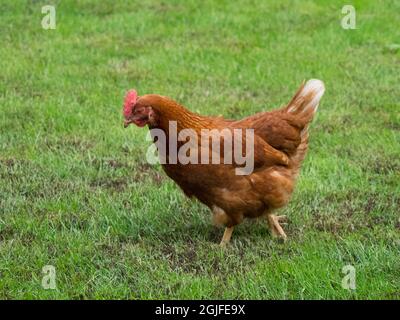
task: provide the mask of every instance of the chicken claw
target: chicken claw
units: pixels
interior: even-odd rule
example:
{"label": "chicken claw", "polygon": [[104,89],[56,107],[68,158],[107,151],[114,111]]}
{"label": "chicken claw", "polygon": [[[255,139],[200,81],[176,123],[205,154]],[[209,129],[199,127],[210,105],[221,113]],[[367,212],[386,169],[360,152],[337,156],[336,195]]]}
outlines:
{"label": "chicken claw", "polygon": [[267,217],[268,224],[271,231],[272,236],[281,238],[284,242],[287,240],[287,237],[279,222],[286,221],[287,217],[283,215],[282,216],[278,216],[273,214],[268,214]]}
{"label": "chicken claw", "polygon": [[226,227],[224,233],[223,237],[220,243],[220,247],[225,247],[229,242],[230,241],[233,230],[233,227]]}

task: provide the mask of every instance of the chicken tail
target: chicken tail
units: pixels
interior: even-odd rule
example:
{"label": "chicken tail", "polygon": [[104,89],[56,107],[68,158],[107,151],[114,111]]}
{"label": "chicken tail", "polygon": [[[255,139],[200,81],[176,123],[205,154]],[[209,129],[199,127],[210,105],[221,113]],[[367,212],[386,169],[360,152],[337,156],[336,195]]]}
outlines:
{"label": "chicken tail", "polygon": [[295,153],[291,158],[292,170],[293,178],[297,177],[301,164],[306,154],[308,147],[308,140],[309,136],[308,131],[309,124],[312,120],[318,108],[319,103],[324,93],[325,89],[324,83],[321,80],[313,79],[306,82],[305,84],[303,83],[287,106],[283,110],[296,116],[298,122],[303,128],[301,132],[301,141]]}
{"label": "chicken tail", "polygon": [[302,118],[308,117],[310,122],[311,121],[318,108],[319,102],[324,93],[325,89],[324,83],[320,80],[316,79],[311,79],[304,84],[303,83],[285,109],[288,113],[296,114]]}

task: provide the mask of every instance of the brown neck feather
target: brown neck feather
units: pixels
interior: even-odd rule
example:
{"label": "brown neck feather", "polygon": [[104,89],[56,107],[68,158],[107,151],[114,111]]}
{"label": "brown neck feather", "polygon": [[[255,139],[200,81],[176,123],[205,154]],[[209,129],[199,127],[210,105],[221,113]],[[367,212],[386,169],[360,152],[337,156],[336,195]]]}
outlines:
{"label": "brown neck feather", "polygon": [[163,130],[167,131],[169,127],[169,121],[176,121],[178,131],[185,129],[193,129],[197,131],[204,128],[209,128],[212,122],[213,122],[213,118],[199,115],[188,110],[184,107],[173,100],[168,98],[157,95],[149,95],[144,97],[147,100],[151,100],[147,103],[155,110],[158,117],[158,127]]}

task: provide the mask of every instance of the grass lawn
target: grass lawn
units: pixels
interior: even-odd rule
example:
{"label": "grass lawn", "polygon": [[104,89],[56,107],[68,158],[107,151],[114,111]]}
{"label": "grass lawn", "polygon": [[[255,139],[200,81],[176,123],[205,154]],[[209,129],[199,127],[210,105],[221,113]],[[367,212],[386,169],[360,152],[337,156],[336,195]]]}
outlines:
{"label": "grass lawn", "polygon": [[[340,24],[343,1],[111,1],[56,1],[57,24],[55,30],[43,30],[41,7],[53,1],[0,1],[0,298],[11,299],[195,298],[310,299],[400,299],[400,1],[355,1],[357,30],[344,30]],[[212,226],[210,212],[198,202],[188,200],[159,167],[146,164],[145,156],[149,143],[145,139],[147,130],[134,127],[123,129],[121,112],[123,97],[127,89],[136,88],[139,93],[156,93],[171,96],[192,110],[205,114],[221,114],[235,119],[287,103],[303,79],[318,78],[325,82],[326,92],[310,131],[310,148],[290,204],[280,212],[291,218],[286,230],[290,240],[284,245],[272,239],[264,221],[248,221],[235,229],[231,245],[224,250],[217,246],[224,230]],[[56,268],[56,290],[42,288],[42,267],[51,264]],[[352,265],[356,271],[356,290],[342,289],[342,267]]]}

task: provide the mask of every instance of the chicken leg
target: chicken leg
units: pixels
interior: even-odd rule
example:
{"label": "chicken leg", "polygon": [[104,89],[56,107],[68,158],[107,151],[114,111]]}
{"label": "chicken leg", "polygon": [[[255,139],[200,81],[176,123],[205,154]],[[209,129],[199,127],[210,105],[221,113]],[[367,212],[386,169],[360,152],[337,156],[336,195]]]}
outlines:
{"label": "chicken leg", "polygon": [[284,241],[286,241],[287,237],[283,229],[279,223],[279,222],[284,221],[286,220],[286,216],[282,215],[283,216],[278,216],[274,214],[268,214],[267,217],[268,224],[271,231],[272,236],[281,238]]}
{"label": "chicken leg", "polygon": [[224,233],[223,237],[220,243],[220,247],[225,247],[229,242],[230,241],[233,230],[233,227],[226,227]]}

